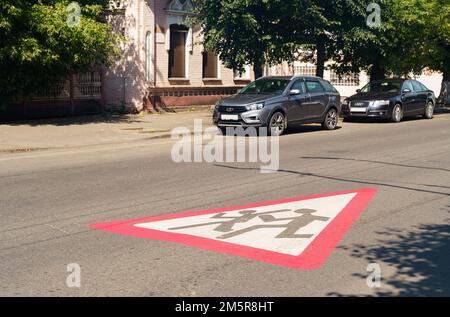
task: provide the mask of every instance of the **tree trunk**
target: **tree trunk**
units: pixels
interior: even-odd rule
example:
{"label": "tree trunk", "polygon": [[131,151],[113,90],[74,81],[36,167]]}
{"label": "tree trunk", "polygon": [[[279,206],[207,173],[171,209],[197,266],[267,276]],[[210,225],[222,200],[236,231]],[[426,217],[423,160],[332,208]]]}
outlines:
{"label": "tree trunk", "polygon": [[253,68],[254,66],[254,74],[255,80],[259,78],[263,77],[263,64],[260,60],[256,60],[254,63]]}
{"label": "tree trunk", "polygon": [[[444,63],[442,73],[443,71],[443,81],[450,81],[450,57],[448,55],[450,54],[446,54],[444,58]],[[448,47],[449,48],[450,50],[450,47]]]}
{"label": "tree trunk", "polygon": [[326,58],[326,49],[325,44],[323,40],[319,39],[316,44],[317,55],[317,59],[316,76],[322,78],[324,77],[324,73]]}
{"label": "tree trunk", "polygon": [[376,80],[380,80],[385,79],[385,70],[378,64],[373,64],[370,71],[370,79],[371,81]]}
{"label": "tree trunk", "polygon": [[445,107],[446,106],[450,103],[449,97],[450,93],[449,88],[450,85],[448,83],[450,80],[450,71],[446,70],[444,70],[443,75],[443,80],[441,86],[441,91],[437,102],[441,105]]}
{"label": "tree trunk", "polygon": [[450,81],[450,71],[444,71],[443,76],[443,81]]}

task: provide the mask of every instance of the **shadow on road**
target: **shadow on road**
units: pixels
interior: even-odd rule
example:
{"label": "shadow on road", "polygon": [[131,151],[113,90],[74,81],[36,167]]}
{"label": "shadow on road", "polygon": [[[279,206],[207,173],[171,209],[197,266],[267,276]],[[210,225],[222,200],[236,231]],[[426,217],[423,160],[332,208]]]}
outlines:
{"label": "shadow on road", "polygon": [[402,122],[398,123],[391,122],[389,119],[383,119],[367,117],[353,117],[345,119],[343,119],[344,122],[349,124],[354,123],[376,124],[395,125],[401,125],[403,121],[404,122],[418,121],[425,120],[422,116],[409,116],[402,119]]}
{"label": "shadow on road", "polygon": [[[355,183],[356,184],[373,185],[386,187],[407,190],[425,193],[436,194],[446,196],[450,196],[450,193],[443,192],[432,190],[418,188],[407,186],[395,185],[380,181],[374,181],[343,177],[335,176],[322,175],[314,173],[308,172],[295,171],[293,170],[280,169],[273,172],[293,174],[301,176],[307,176],[336,181],[341,182]],[[224,168],[239,170],[252,170],[260,172],[260,167],[240,167],[221,164],[214,164],[214,166]],[[415,185],[427,187],[448,189],[444,186],[434,185],[429,185],[415,184]]]}
{"label": "shadow on road", "polygon": [[450,169],[440,168],[431,167],[427,166],[409,165],[390,162],[378,161],[371,160],[357,159],[348,158],[336,157],[300,157],[301,159],[316,160],[335,160],[352,161],[370,163],[380,164],[385,165],[402,167],[420,169],[430,170],[434,170],[446,172],[450,172]]}
{"label": "shadow on road", "polygon": [[[376,245],[357,245],[348,248],[342,247],[340,248],[350,251],[351,256],[364,259],[370,263],[385,263],[396,270],[393,276],[386,278],[382,277],[382,288],[376,291],[375,296],[450,296],[450,219],[447,219],[446,224],[424,224],[407,231],[400,231],[396,229],[389,229],[377,233],[382,237]],[[354,296],[351,294],[329,293],[328,296]],[[360,274],[353,274],[365,280],[367,276]],[[446,209],[450,211],[450,205]]]}
{"label": "shadow on road", "polygon": [[[286,131],[285,135],[297,134],[302,133],[322,132],[325,131],[323,127],[320,125],[298,125],[300,126],[295,126],[291,127]],[[340,126],[336,127],[336,130],[343,129],[341,128],[343,127]]]}
{"label": "shadow on road", "polygon": [[61,126],[80,125],[100,123],[127,123],[140,122],[140,120],[126,115],[101,114],[99,115],[90,115],[69,117],[65,117],[44,119],[13,120],[0,120],[0,125],[19,126],[23,125],[34,126],[48,125]]}

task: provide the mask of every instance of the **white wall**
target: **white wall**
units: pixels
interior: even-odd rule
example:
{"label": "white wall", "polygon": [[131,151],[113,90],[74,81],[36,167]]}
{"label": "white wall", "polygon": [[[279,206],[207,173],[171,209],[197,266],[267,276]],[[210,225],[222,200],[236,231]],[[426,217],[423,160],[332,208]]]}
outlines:
{"label": "white wall", "polygon": [[418,76],[414,76],[414,78],[422,83],[429,89],[433,91],[435,91],[434,92],[437,98],[440,94],[442,81],[444,76],[440,73],[436,73],[424,72],[422,75]]}

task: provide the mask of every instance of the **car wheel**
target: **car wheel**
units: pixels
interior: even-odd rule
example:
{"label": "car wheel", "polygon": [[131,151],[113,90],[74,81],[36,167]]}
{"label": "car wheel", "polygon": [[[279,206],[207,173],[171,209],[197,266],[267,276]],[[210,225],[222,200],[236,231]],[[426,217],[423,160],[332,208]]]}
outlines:
{"label": "car wheel", "polygon": [[221,134],[225,136],[226,134],[226,127],[218,127],[219,131],[220,129]]}
{"label": "car wheel", "polygon": [[428,102],[425,109],[424,118],[427,119],[433,119],[434,115],[434,105],[432,101]]}
{"label": "car wheel", "polygon": [[271,117],[268,128],[268,134],[272,136],[279,136],[283,135],[285,131],[287,126],[287,122],[286,118],[284,114],[280,112],[275,112]]}
{"label": "car wheel", "polygon": [[401,122],[403,118],[404,114],[403,115],[403,110],[401,106],[402,105],[396,104],[393,109],[392,114],[391,121],[397,123]]}
{"label": "car wheel", "polygon": [[328,111],[322,124],[322,127],[327,130],[335,130],[338,124],[338,114],[336,110],[336,109],[333,108]]}

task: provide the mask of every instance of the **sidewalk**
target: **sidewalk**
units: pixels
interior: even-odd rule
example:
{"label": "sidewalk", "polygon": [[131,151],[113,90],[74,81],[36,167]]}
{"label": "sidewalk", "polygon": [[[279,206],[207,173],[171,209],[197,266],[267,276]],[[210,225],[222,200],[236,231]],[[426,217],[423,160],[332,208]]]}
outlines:
{"label": "sidewalk", "polygon": [[109,144],[116,144],[134,141],[164,138],[170,138],[172,129],[179,127],[185,127],[193,131],[194,119],[203,119],[203,129],[212,126],[212,113],[206,110],[202,111],[158,114],[124,115],[100,115],[80,117],[22,121],[18,122],[0,123],[0,154],[7,153],[25,152],[50,149],[73,148]]}

